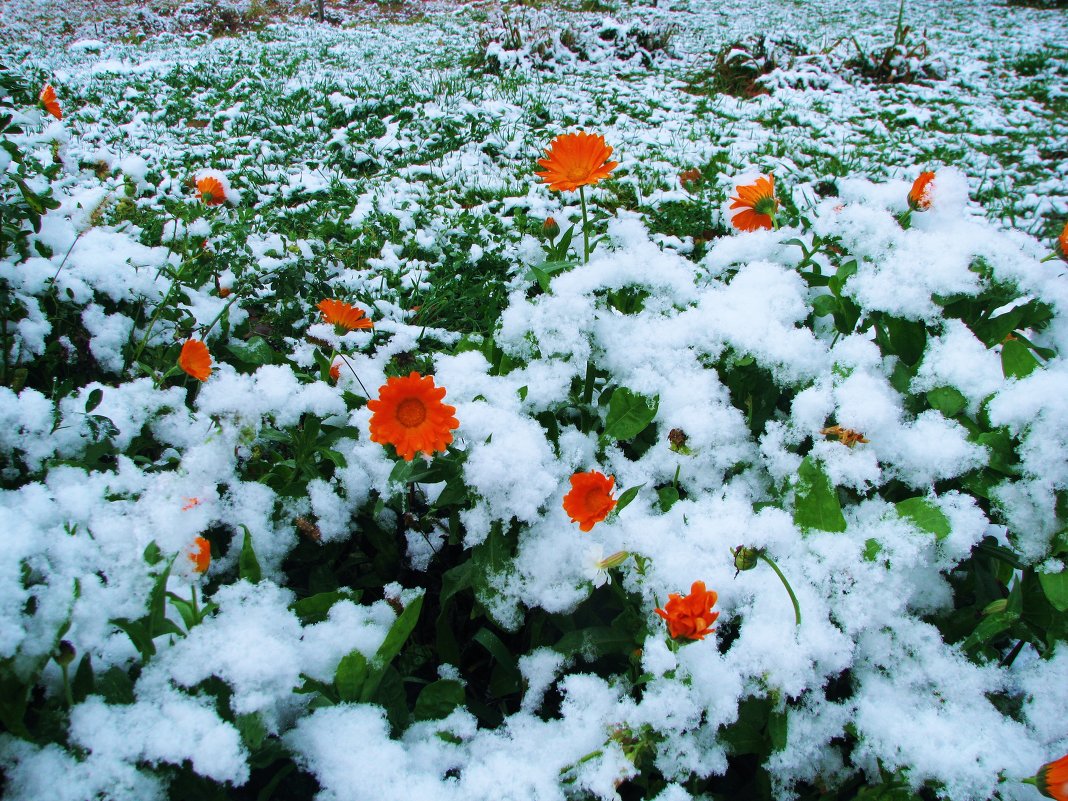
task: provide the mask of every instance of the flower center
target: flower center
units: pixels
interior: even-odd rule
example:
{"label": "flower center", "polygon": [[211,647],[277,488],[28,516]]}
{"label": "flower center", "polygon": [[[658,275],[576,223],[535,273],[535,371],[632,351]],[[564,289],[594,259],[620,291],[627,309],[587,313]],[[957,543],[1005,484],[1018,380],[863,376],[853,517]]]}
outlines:
{"label": "flower center", "polygon": [[763,196],[757,200],[753,207],[756,213],[769,216],[773,215],[777,209],[777,200],[772,196]]}
{"label": "flower center", "polygon": [[588,492],[585,497],[585,507],[587,512],[596,515],[602,513],[605,507],[605,503],[606,497],[602,489],[596,488]]}
{"label": "flower center", "polygon": [[427,411],[425,406],[421,400],[417,398],[407,398],[398,404],[396,410],[396,419],[403,426],[410,428],[416,427],[423,423],[427,415]]}

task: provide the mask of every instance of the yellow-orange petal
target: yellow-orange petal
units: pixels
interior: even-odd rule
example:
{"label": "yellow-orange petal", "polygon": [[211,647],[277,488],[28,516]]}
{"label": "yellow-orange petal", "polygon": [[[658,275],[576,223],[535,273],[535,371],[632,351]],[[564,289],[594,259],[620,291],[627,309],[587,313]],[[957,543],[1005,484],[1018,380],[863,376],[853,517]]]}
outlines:
{"label": "yellow-orange petal", "polygon": [[367,408],[373,413],[369,423],[371,441],[393,445],[399,456],[410,462],[419,451],[429,456],[436,452],[444,452],[453,439],[451,432],[459,426],[454,407],[441,402],[447,391],[442,387],[436,387],[432,376],[423,376],[413,371],[406,377],[391,377],[379,390],[379,398],[368,401]]}
{"label": "yellow-orange petal", "polygon": [[608,160],[614,149],[607,145],[602,135],[579,132],[558,135],[545,151],[545,157],[536,161],[543,171],[534,173],[553,191],[573,191],[583,186],[595,184],[607,177],[619,163]]}
{"label": "yellow-orange petal", "polygon": [[210,542],[205,538],[201,536],[197,536],[194,540],[193,545],[187,555],[193,565],[194,572],[203,573],[207,571],[210,565],[211,559],[211,553]]}
{"label": "yellow-orange petal", "polygon": [[669,599],[664,608],[653,611],[667,622],[670,636],[674,638],[682,638],[700,640],[713,631],[712,625],[720,614],[711,610],[719,596],[713,591],[707,591],[703,582],[697,581],[691,585],[690,595],[684,596],[674,593],[669,594]]}
{"label": "yellow-orange petal", "polygon": [[1037,781],[1036,786],[1042,794],[1057,801],[1068,801],[1068,753],[1059,759],[1044,765],[1039,771],[1036,777]]}
{"label": "yellow-orange petal", "polygon": [[604,520],[618,503],[612,496],[615,476],[606,476],[598,471],[574,473],[570,478],[571,490],[563,497],[563,507],[572,521],[578,523],[581,531],[586,532],[590,531],[596,523]]}
{"label": "yellow-orange petal", "polygon": [[189,375],[201,381],[205,381],[209,378],[212,371],[212,362],[208,348],[203,342],[190,338],[183,346],[178,361],[179,367]]}
{"label": "yellow-orange petal", "polygon": [[39,95],[39,100],[42,106],[46,111],[57,119],[62,119],[63,117],[61,108],[53,86],[50,84],[46,84],[41,91]]}
{"label": "yellow-orange petal", "polygon": [[1068,260],[1068,223],[1067,221],[1057,240],[1062,258]]}
{"label": "yellow-orange petal", "polygon": [[220,180],[213,176],[203,176],[196,181],[196,197],[208,206],[215,206],[223,204],[226,200],[226,192],[224,187]]}
{"label": "yellow-orange petal", "polygon": [[925,211],[931,206],[931,183],[935,177],[935,173],[930,171],[925,171],[918,176],[908,194],[908,203],[910,208],[914,211]]}
{"label": "yellow-orange petal", "polygon": [[731,223],[737,229],[743,231],[754,231],[761,228],[769,230],[773,228],[773,216],[778,207],[778,203],[775,192],[773,175],[758,177],[753,184],[736,186],[736,196],[731,198],[730,210],[736,210],[731,216]]}
{"label": "yellow-orange petal", "polygon": [[366,316],[363,310],[345,302],[334,299],[324,299],[316,305],[321,312],[325,322],[342,327],[348,330],[369,329],[373,327],[371,319]]}

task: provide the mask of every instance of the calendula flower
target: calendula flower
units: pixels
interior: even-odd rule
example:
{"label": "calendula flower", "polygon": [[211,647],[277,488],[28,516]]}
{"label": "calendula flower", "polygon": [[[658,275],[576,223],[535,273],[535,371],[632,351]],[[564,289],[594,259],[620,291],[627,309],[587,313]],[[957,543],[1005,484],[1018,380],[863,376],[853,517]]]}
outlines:
{"label": "calendula flower", "polygon": [[326,322],[348,330],[365,329],[373,328],[373,324],[370,318],[366,317],[363,310],[345,302],[334,299],[324,299],[317,304],[317,308],[321,311],[323,318]]}
{"label": "calendula flower", "polygon": [[820,434],[826,436],[833,436],[838,438],[840,442],[850,448],[854,447],[858,443],[867,443],[870,441],[862,434],[852,429],[842,427],[838,425],[834,425],[820,430]]}
{"label": "calendula flower", "polygon": [[413,371],[406,377],[391,377],[379,390],[379,398],[368,401],[367,408],[373,412],[369,425],[371,440],[382,444],[392,444],[402,458],[410,462],[418,451],[429,456],[438,451],[444,451],[453,439],[451,431],[460,425],[454,416],[456,408],[440,402],[447,392],[443,387],[435,387],[433,377],[421,375]]}
{"label": "calendula flower", "polygon": [[691,587],[690,594],[684,597],[674,593],[670,594],[668,601],[663,609],[658,608],[654,611],[667,622],[669,633],[672,638],[681,638],[700,640],[713,631],[712,625],[720,614],[712,611],[718,597],[714,591],[706,591],[703,581],[695,581]]}
{"label": "calendula flower", "polygon": [[910,209],[914,211],[925,211],[930,207],[931,203],[930,190],[931,192],[931,183],[935,177],[935,173],[930,171],[925,171],[918,176],[908,194],[908,204]]}
{"label": "calendula flower", "polygon": [[194,540],[193,545],[187,555],[193,565],[194,572],[203,573],[207,571],[210,565],[211,559],[211,552],[210,543],[205,537],[197,536]]}
{"label": "calendula flower", "polygon": [[573,191],[583,186],[595,184],[608,176],[619,162],[608,160],[614,148],[607,145],[602,135],[580,132],[571,134],[562,134],[554,138],[545,152],[546,157],[537,162],[545,171],[534,173],[554,191]]}
{"label": "calendula flower", "polygon": [[614,484],[614,476],[606,476],[598,471],[574,473],[570,478],[571,490],[563,497],[563,507],[572,521],[579,523],[580,531],[587,532],[598,522],[603,521],[616,505],[616,501],[611,494]]}
{"label": "calendula flower", "polygon": [[1039,791],[1043,795],[1056,801],[1068,801],[1068,754],[1043,766],[1033,778],[1028,781],[1036,786]]}
{"label": "calendula flower", "polygon": [[46,84],[41,91],[39,95],[39,101],[41,105],[46,111],[57,119],[63,119],[62,111],[55,92],[54,87],[50,84]]}
{"label": "calendula flower", "polygon": [[543,221],[542,231],[543,235],[552,242],[560,233],[560,227],[556,220],[551,215]]}
{"label": "calendula flower", "polygon": [[335,382],[339,380],[340,376],[340,371],[341,363],[336,361],[331,365],[329,370],[329,374],[331,378]]}
{"label": "calendula flower", "polygon": [[202,341],[191,339],[184,343],[178,361],[179,367],[189,375],[201,381],[206,381],[210,376],[212,369],[212,362],[208,348]]}
{"label": "calendula flower", "polygon": [[1068,260],[1068,223],[1067,221],[1057,240],[1061,256],[1066,260]]}
{"label": "calendula flower", "polygon": [[734,227],[742,231],[754,231],[760,228],[771,230],[773,226],[773,219],[778,207],[778,202],[775,196],[774,175],[758,177],[753,184],[736,186],[737,196],[730,198],[733,202],[730,206],[730,210],[739,210],[732,213],[731,222]]}
{"label": "calendula flower", "polygon": [[208,206],[215,206],[223,204],[226,200],[226,191],[222,183],[218,178],[209,175],[203,176],[196,180],[196,197]]}

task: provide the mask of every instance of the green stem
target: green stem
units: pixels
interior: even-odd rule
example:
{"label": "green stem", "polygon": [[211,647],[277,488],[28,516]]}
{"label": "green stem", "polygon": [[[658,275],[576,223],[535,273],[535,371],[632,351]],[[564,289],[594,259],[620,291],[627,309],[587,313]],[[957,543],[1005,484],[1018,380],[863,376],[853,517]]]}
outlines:
{"label": "green stem", "polygon": [[582,431],[588,434],[592,420],[592,416],[590,412],[596,376],[596,371],[591,361],[588,361],[583,387],[581,413]]}
{"label": "green stem", "polygon": [[588,220],[587,207],[584,190],[584,186],[580,186],[579,188],[582,214],[583,218],[584,261],[584,265],[588,263],[590,254],[589,239],[589,224]]}
{"label": "green stem", "polygon": [[207,328],[203,331],[201,335],[205,341],[208,334],[221,319],[221,318],[235,302],[240,298],[235,292],[233,296],[211,322]]}
{"label": "green stem", "polygon": [[159,318],[162,312],[166,307],[175,289],[178,285],[186,264],[184,260],[175,275],[170,287],[162,300],[157,306],[145,334],[140,342],[132,360],[136,364],[139,360],[147,344],[155,325]]}
{"label": "green stem", "polygon": [[200,617],[197,600],[196,587],[194,583],[191,587],[191,599],[190,604],[192,608],[193,618],[195,624],[201,622]]}
{"label": "green stem", "polygon": [[69,666],[66,664],[60,664],[63,682],[63,689],[65,702],[68,709],[72,708],[74,704],[71,686],[69,678]]}
{"label": "green stem", "polygon": [[1057,259],[1060,256],[1055,252],[1050,254],[1044,258],[1040,260],[1040,263],[1043,263]]}
{"label": "green stem", "polygon": [[758,557],[770,566],[780,579],[787,591],[795,611],[795,622],[797,626],[801,626],[801,615],[799,603],[791,586],[782,572],[775,562],[763,552],[758,552]]}

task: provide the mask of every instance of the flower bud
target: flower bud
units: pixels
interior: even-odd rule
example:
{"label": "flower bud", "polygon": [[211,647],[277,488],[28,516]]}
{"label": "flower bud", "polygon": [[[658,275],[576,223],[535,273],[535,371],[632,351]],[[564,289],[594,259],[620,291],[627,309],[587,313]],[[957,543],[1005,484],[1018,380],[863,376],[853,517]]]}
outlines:
{"label": "flower bud", "polygon": [[560,227],[553,217],[549,216],[545,220],[542,227],[542,232],[545,237],[551,241],[553,241],[560,233]]}
{"label": "flower bud", "polygon": [[737,571],[745,571],[753,569],[757,566],[760,550],[743,546],[739,546],[731,550],[734,559],[734,563]]}
{"label": "flower bud", "polygon": [[72,644],[66,640],[61,640],[56,651],[53,655],[53,659],[60,665],[64,667],[72,663],[76,655],[76,650]]}

